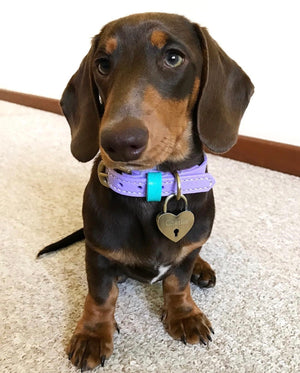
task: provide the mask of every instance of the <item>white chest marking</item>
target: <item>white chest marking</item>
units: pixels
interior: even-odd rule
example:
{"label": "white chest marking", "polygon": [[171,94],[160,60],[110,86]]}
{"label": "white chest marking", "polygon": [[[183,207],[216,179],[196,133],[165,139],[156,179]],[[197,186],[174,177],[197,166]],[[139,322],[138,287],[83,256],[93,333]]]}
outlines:
{"label": "white chest marking", "polygon": [[155,283],[157,281],[168,271],[171,266],[170,265],[168,266],[161,266],[158,268],[159,272],[158,275],[151,280],[151,284]]}

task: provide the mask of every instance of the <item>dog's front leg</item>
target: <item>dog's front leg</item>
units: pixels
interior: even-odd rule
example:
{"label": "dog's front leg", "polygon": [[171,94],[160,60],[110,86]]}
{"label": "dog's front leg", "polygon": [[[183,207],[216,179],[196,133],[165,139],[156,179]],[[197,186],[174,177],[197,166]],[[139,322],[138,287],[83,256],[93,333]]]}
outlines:
{"label": "dog's front leg", "polygon": [[106,359],[112,354],[113,348],[113,334],[118,327],[115,321],[114,314],[116,301],[118,296],[118,289],[114,270],[111,262],[87,246],[86,249],[86,266],[89,292],[86,298],[82,317],[79,321],[69,344],[67,351],[69,358],[75,366],[79,367],[82,371],[92,369],[101,364],[103,366]]}
{"label": "dog's front leg", "polygon": [[200,342],[206,345],[211,339],[210,333],[214,333],[210,322],[201,310],[197,306],[193,300],[190,293],[190,279],[194,264],[195,258],[195,254],[198,255],[199,250],[192,253],[176,268],[172,274],[163,280],[164,308],[163,320],[167,331],[174,339],[178,339],[185,343],[195,344]]}

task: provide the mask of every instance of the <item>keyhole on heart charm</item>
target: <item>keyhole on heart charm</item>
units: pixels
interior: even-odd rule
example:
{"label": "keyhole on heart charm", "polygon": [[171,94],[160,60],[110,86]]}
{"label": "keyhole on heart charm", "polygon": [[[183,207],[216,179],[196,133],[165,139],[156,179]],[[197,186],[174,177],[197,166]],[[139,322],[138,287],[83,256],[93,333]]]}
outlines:
{"label": "keyhole on heart charm", "polygon": [[179,229],[175,229],[174,232],[175,237],[177,237],[179,232]]}

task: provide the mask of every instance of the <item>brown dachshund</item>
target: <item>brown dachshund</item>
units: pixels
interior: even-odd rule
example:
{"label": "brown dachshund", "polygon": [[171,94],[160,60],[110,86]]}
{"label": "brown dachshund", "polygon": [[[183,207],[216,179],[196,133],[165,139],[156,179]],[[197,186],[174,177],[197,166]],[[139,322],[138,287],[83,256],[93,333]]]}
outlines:
{"label": "brown dachshund", "polygon": [[[71,150],[74,157],[83,162],[91,160],[100,152],[95,160],[90,179],[84,194],[83,209],[84,229],[45,249],[40,254],[60,248],[85,237],[88,292],[82,317],[78,323],[68,347],[69,359],[79,368],[86,370],[102,365],[112,355],[114,331],[119,331],[114,314],[118,291],[117,280],[126,276],[151,283],[162,280],[164,301],[163,320],[167,331],[174,338],[183,342],[209,344],[213,330],[210,322],[194,302],[190,293],[190,279],[201,287],[215,286],[215,275],[209,264],[202,260],[198,253],[210,235],[215,212],[211,178],[207,171],[203,144],[213,152],[222,153],[230,149],[236,142],[239,124],[254,89],[250,79],[236,63],[226,55],[205,29],[176,14],[148,13],[129,16],[109,23],[93,39],[90,50],[64,91],[61,102],[61,106],[70,126],[72,135]],[[201,164],[203,176],[184,178],[186,170],[196,170]],[[191,186],[195,179],[210,183],[197,192]],[[170,177],[174,179],[173,190],[163,194],[162,189],[170,184]],[[164,214],[173,215],[172,220],[161,222]],[[130,185],[123,190],[123,180]],[[118,187],[113,183],[118,178]]]}

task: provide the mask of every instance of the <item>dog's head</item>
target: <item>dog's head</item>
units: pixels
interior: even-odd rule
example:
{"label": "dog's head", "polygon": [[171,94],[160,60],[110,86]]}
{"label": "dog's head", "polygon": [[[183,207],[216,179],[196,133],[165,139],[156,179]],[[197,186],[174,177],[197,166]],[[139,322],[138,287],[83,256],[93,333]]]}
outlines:
{"label": "dog's head", "polygon": [[213,152],[222,153],[230,149],[236,143],[239,124],[254,89],[250,79],[236,63],[226,55],[205,29],[178,15],[155,13],[146,13],[126,17],[112,22],[105,26],[101,32],[93,38],[90,50],[64,91],[61,102],[62,109],[71,127],[72,140],[71,145],[72,154],[80,161],[90,161],[100,151],[105,164],[112,168],[147,169],[166,161],[175,162],[187,159],[194,146],[192,133],[196,132],[202,142]]}

